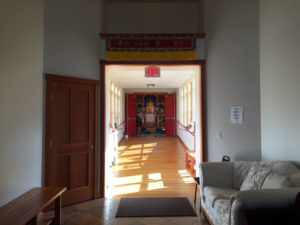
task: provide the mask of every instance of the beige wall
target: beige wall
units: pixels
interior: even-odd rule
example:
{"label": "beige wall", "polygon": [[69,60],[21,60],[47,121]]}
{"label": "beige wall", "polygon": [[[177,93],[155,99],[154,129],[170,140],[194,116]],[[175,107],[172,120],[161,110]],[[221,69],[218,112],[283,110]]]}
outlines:
{"label": "beige wall", "polygon": [[[206,57],[207,61],[206,72],[206,79],[207,135],[208,159],[211,161],[220,161],[223,155],[229,155],[234,160],[259,160],[261,156],[260,129],[260,89],[259,66],[259,0],[205,0],[205,32],[207,33],[206,42]],[[230,124],[230,106],[244,105],[244,125],[239,125]],[[217,140],[217,131],[222,131],[223,136],[222,140]]]}
{"label": "beige wall", "polygon": [[42,182],[42,126],[43,82],[42,83],[43,57],[43,1],[37,0],[18,1],[16,0],[6,0],[1,1],[0,14],[0,27],[1,31],[0,44],[0,206],[4,204],[33,187],[41,186]]}
{"label": "beige wall", "polygon": [[93,79],[99,79],[100,69],[99,65],[100,51],[100,41],[99,37],[100,29],[100,0],[45,0],[45,43],[44,47],[45,51],[44,58],[44,72],[77,77]]}
{"label": "beige wall", "polygon": [[261,27],[260,32],[260,40],[261,58],[260,62],[261,80],[261,108],[262,158],[265,160],[300,160],[300,69],[300,4],[300,0],[260,0],[260,23]]}
{"label": "beige wall", "polygon": [[183,4],[179,3],[173,4],[165,3],[116,3],[112,4],[108,4],[107,11],[107,28],[109,33],[193,33],[197,32],[197,4]]}
{"label": "beige wall", "polygon": [[203,15],[201,5],[202,7],[201,1],[196,0],[192,1],[183,0],[171,1],[159,0],[161,1],[140,1],[125,0],[121,1],[109,1],[106,5],[106,10],[104,20],[102,23],[108,33],[192,33],[203,32]]}

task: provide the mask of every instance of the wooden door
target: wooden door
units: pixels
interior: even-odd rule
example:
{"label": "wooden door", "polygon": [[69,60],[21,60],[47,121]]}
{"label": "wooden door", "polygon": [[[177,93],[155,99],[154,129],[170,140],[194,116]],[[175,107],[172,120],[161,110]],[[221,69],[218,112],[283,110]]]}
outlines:
{"label": "wooden door", "polygon": [[175,136],[176,134],[176,94],[170,94],[166,97],[165,106],[165,131],[167,136]]}
{"label": "wooden door", "polygon": [[127,132],[128,136],[136,136],[136,98],[135,96],[131,94],[127,94],[126,97],[126,116],[127,128]]}
{"label": "wooden door", "polygon": [[46,129],[46,154],[45,158],[46,164],[45,172],[46,170],[45,182],[46,186],[63,186],[67,187],[67,191],[63,194],[63,205],[70,204],[94,198],[94,194],[95,138],[95,133],[96,129],[95,124],[96,110],[95,103],[96,93],[95,84],[84,79],[68,78],[65,79],[62,77],[47,75],[47,95],[46,112],[47,116]]}

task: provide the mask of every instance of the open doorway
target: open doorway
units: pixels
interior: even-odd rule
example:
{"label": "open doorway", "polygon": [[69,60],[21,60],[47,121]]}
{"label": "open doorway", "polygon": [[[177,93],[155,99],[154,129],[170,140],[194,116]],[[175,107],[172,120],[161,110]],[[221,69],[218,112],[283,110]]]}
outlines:
{"label": "open doorway", "polygon": [[[195,168],[203,159],[203,113],[202,100],[204,61],[199,61],[184,63],[157,62],[137,63],[110,63],[101,61],[101,81],[100,114],[101,137],[100,164],[101,168],[100,197],[144,197],[167,196],[185,196],[194,192],[193,176],[197,175]],[[160,77],[145,77],[145,69],[149,66],[154,66],[160,69]]]}

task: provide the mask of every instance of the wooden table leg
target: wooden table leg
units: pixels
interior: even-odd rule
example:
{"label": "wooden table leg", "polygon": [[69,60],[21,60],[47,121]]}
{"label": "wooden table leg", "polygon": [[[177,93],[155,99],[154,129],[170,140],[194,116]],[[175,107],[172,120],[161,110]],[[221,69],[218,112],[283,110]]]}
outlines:
{"label": "wooden table leg", "polygon": [[191,165],[190,163],[191,171],[194,172],[195,172],[195,167],[194,169],[195,164],[195,160],[192,156],[191,159]]}
{"label": "wooden table leg", "polygon": [[189,167],[189,164],[188,153],[185,153],[186,168],[187,167]]}
{"label": "wooden table leg", "polygon": [[59,225],[61,224],[61,208],[62,202],[61,198],[62,200],[61,194],[60,196],[56,198],[55,203],[55,214],[53,222],[55,222],[52,224]]}
{"label": "wooden table leg", "polygon": [[194,200],[194,204],[196,204],[197,190],[197,188],[198,184],[196,183],[195,189]]}

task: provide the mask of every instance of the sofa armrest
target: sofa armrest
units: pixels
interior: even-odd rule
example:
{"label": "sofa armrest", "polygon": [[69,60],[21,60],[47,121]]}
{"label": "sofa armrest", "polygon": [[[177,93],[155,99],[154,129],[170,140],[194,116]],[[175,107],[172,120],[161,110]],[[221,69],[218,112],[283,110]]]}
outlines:
{"label": "sofa armrest", "polygon": [[296,188],[274,189],[268,189],[252,190],[242,191],[232,196],[231,201],[231,208],[230,223],[228,224],[235,225],[243,225],[243,210],[254,209],[268,209],[289,208],[294,206],[296,197],[300,191],[300,187]]}
{"label": "sofa armrest", "polygon": [[199,176],[200,180],[200,189],[201,197],[203,197],[203,191],[205,186],[220,187],[228,188],[232,188],[233,184],[233,163],[227,162],[206,162],[200,164],[200,172]]}

